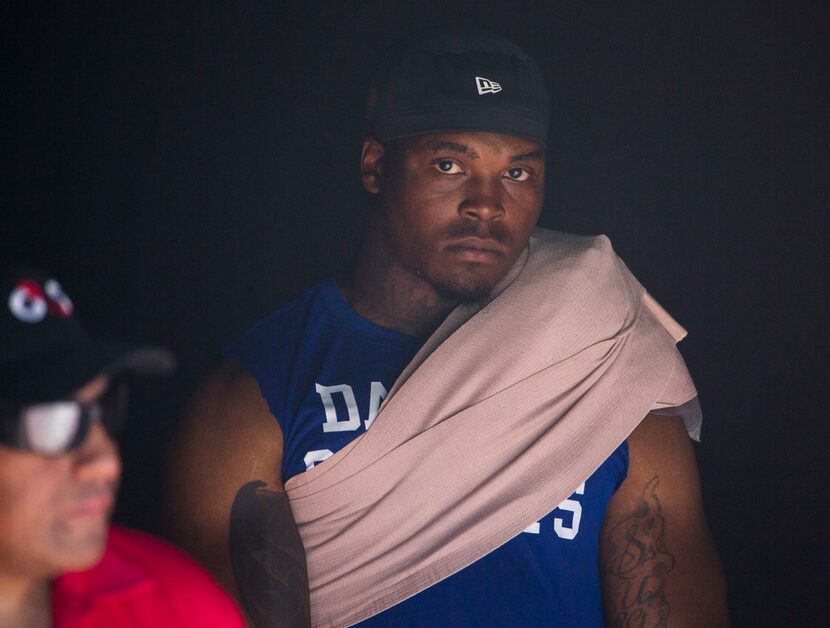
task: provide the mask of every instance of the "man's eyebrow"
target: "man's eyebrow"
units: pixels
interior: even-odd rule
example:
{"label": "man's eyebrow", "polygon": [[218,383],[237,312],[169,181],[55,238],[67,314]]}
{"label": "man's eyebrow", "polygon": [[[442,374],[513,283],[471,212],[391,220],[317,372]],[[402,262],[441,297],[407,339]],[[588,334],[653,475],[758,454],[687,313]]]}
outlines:
{"label": "man's eyebrow", "polygon": [[545,153],[543,149],[537,150],[512,156],[510,159],[511,162],[519,161],[536,160],[544,160]]}
{"label": "man's eyebrow", "polygon": [[433,152],[449,151],[463,154],[465,156],[471,159],[478,159],[479,155],[467,145],[449,141],[433,141],[428,143],[423,147]]}

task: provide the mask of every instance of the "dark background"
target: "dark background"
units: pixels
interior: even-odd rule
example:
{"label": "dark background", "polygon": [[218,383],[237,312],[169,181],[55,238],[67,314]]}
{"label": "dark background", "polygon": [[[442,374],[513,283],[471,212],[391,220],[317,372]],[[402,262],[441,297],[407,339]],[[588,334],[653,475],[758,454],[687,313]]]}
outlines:
{"label": "dark background", "polygon": [[452,23],[485,26],[514,40],[538,61],[549,77],[552,116],[548,192],[541,225],[581,233],[606,233],[640,280],[691,333],[681,346],[698,386],[706,418],[698,455],[709,520],[727,571],[735,626],[827,626],[824,579],[827,552],[828,409],[824,363],[828,315],[824,214],[829,209],[827,19],[819,4],[660,2],[572,2],[268,3],[184,4],[110,3],[47,9],[28,4],[3,11],[4,86],[1,255],[51,269],[63,283],[88,326],[107,336],[160,343],[176,351],[181,369],[171,381],[138,384],[130,427],[124,440],[125,475],[116,519],[159,533],[164,451],[185,398],[223,345],[282,300],[346,263],[357,245],[366,209],[357,173],[363,92],[384,47],[402,35],[433,25]]}

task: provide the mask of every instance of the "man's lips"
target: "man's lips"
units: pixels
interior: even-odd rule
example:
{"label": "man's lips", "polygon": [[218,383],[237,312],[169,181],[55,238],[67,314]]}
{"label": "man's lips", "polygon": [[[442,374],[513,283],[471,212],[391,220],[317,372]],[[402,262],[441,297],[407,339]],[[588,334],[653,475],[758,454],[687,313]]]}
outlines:
{"label": "man's lips", "polygon": [[112,509],[114,502],[114,496],[112,492],[108,491],[102,492],[87,496],[73,503],[68,512],[70,517],[93,517],[107,515]]}
{"label": "man's lips", "polygon": [[445,248],[447,251],[458,254],[465,259],[472,261],[490,261],[504,255],[506,251],[504,245],[492,238],[468,237],[452,241]]}

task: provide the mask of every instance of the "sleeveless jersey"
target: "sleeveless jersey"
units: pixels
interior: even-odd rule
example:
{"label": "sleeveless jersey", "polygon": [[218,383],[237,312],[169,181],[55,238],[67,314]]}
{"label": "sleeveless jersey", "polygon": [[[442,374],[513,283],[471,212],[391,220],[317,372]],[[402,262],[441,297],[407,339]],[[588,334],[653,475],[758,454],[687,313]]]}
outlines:
{"label": "sleeveless jersey", "polygon": [[[256,324],[229,349],[226,355],[240,362],[258,382],[270,409],[280,425],[284,439],[282,474],[284,481],[325,460],[371,426],[387,391],[420,347],[420,340],[376,325],[356,314],[343,299],[333,278],[315,286]],[[554,626],[587,628],[603,626],[598,557],[600,530],[608,501],[627,473],[628,449],[624,442],[573,494],[548,515],[493,552],[429,588],[360,624],[368,626]]]}

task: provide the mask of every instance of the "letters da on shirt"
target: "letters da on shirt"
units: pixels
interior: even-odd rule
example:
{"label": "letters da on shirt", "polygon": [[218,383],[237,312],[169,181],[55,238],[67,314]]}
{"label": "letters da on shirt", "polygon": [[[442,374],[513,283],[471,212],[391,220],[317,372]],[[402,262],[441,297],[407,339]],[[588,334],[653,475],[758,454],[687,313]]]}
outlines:
{"label": "letters da on shirt", "polygon": [[[369,388],[368,416],[361,418],[353,387],[347,384],[323,385],[315,382],[315,388],[323,407],[325,417],[322,424],[323,433],[358,431],[362,426],[366,431],[370,428],[378,414],[380,406],[387,393],[385,386],[380,381],[372,381]],[[579,497],[585,494],[586,482],[582,482],[570,497],[562,501],[552,513],[552,528],[556,536],[564,540],[574,540],[578,534],[582,515],[582,503]],[[307,470],[330,457],[334,453],[329,449],[315,449],[307,452],[303,459]],[[529,534],[543,534],[543,528],[550,516],[532,524],[522,532]]]}

